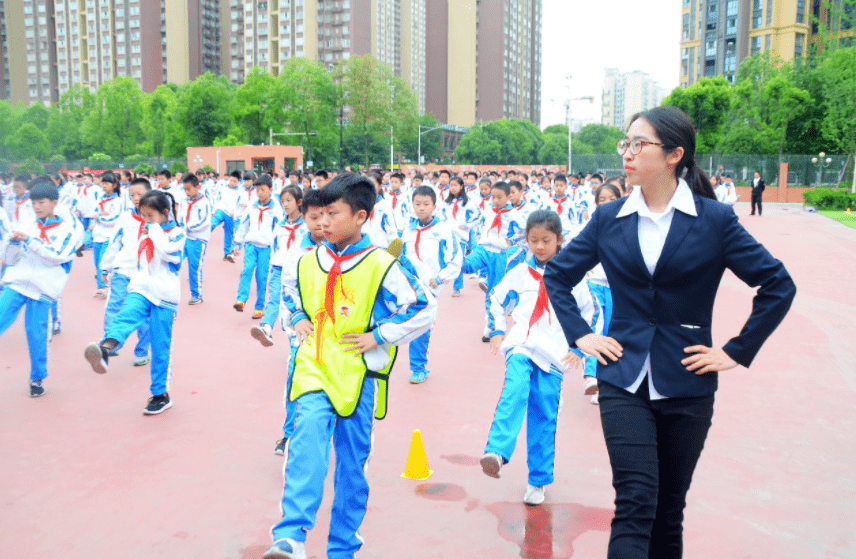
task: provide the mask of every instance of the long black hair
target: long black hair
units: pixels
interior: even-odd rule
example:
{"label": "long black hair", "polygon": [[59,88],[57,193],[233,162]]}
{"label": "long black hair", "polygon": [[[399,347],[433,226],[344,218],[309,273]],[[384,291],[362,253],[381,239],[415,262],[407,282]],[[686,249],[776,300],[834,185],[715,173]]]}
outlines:
{"label": "long black hair", "polygon": [[667,106],[660,106],[634,115],[631,119],[630,124],[641,118],[647,121],[654,129],[662,144],[662,149],[668,153],[679,147],[683,148],[683,156],[674,169],[676,178],[684,178],[694,194],[715,200],[716,197],[708,177],[695,161],[696,139],[696,132],[688,116],[681,110],[675,107]]}
{"label": "long black hair", "polygon": [[160,213],[167,212],[168,220],[173,221],[177,221],[177,207],[174,197],[168,192],[164,190],[150,190],[143,195],[139,203],[139,207],[148,207]]}
{"label": "long black hair", "polygon": [[447,204],[451,204],[457,199],[461,200],[461,205],[465,207],[469,199],[463,181],[460,177],[456,176],[451,178],[450,183],[454,182],[460,185],[461,189],[458,195],[454,196],[451,192],[451,188],[449,188],[449,192],[447,196],[445,201]]}

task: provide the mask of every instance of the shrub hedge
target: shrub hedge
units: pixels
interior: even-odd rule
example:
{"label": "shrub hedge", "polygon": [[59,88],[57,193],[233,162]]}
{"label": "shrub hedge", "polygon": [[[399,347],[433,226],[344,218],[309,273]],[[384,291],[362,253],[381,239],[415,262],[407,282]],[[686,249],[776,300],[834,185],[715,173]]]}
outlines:
{"label": "shrub hedge", "polygon": [[818,210],[845,210],[849,208],[856,210],[856,194],[853,194],[846,190],[814,189],[806,190],[803,194],[805,204],[813,207]]}

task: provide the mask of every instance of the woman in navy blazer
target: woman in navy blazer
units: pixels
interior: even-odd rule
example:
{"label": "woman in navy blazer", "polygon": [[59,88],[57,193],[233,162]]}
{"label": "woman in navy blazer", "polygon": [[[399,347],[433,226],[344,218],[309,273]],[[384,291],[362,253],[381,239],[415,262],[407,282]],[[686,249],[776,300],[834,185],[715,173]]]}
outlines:
{"label": "woman in navy blazer", "polygon": [[[682,557],[682,522],[686,495],[711,422],[718,373],[740,364],[748,368],[761,346],[786,315],[797,290],[783,265],[743,229],[730,206],[717,202],[706,175],[695,163],[695,131],[684,112],[671,107],[659,107],[633,117],[625,139],[618,143],[629,185],[639,185],[629,197],[598,207],[587,226],[547,267],[544,279],[551,302],[571,346],[597,357],[601,420],[613,473],[616,508],[609,545],[608,558],[676,559]],[[726,267],[751,287],[758,287],[751,314],[742,331],[721,349],[712,348],[711,323],[716,293]],[[589,324],[581,317],[571,290],[598,262],[602,264],[612,290],[614,306],[609,338],[591,333]]]}

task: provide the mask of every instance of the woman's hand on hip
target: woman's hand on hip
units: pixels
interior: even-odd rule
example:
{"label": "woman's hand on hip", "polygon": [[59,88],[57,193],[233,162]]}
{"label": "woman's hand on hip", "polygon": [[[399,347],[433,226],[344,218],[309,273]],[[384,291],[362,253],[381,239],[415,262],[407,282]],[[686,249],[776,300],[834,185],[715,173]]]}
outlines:
{"label": "woman's hand on hip", "polygon": [[606,357],[615,362],[623,356],[623,347],[613,338],[592,333],[577,339],[575,343],[578,349],[587,355],[594,356],[603,365],[607,365]]}
{"label": "woman's hand on hip", "polygon": [[692,355],[682,360],[682,364],[686,367],[688,371],[693,372],[698,375],[704,374],[709,372],[722,371],[734,368],[738,365],[732,358],[727,355],[723,349],[715,349],[701,345],[697,345],[685,348],[684,352]]}

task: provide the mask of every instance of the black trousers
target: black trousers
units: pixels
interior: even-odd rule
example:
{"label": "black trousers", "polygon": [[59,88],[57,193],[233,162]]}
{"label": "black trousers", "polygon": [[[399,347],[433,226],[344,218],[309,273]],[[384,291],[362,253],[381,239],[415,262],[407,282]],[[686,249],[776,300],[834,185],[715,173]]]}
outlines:
{"label": "black trousers", "polygon": [[703,448],[712,420],[714,397],[690,398],[670,398],[663,400],[650,400],[647,379],[635,394],[601,381],[599,385],[599,401],[602,425],[613,474],[613,485],[616,491],[615,514],[612,524],[607,558],[612,559],[681,559],[683,550],[682,537],[683,512],[693,473]]}
{"label": "black trousers", "polygon": [[762,196],[753,194],[751,198],[751,214],[755,214],[757,205],[758,215],[762,215]]}

